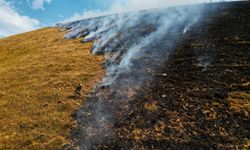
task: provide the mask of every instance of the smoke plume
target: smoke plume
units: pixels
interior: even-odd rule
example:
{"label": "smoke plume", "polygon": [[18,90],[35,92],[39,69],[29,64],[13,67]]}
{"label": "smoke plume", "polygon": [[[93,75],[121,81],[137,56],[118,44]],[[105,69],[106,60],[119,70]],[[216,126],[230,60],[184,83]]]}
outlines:
{"label": "smoke plume", "polygon": [[[128,13],[122,13],[93,18],[62,24],[59,26],[70,31],[64,38],[75,38],[84,37],[82,42],[95,41],[92,51],[95,54],[103,54],[105,58],[104,66],[107,70],[107,74],[103,80],[89,96],[88,100],[78,112],[78,124],[79,129],[76,134],[78,138],[76,142],[80,148],[84,150],[101,148],[101,145],[118,136],[114,129],[120,121],[129,116],[136,108],[131,102],[136,102],[139,95],[143,92],[143,88],[147,87],[148,83],[152,82],[155,74],[167,60],[169,55],[173,50],[174,46],[181,42],[184,37],[195,24],[198,24],[202,16],[203,5],[185,6],[179,6],[167,8],[157,8],[160,6],[166,6],[180,4],[166,0],[156,0],[152,1],[148,0],[144,1],[132,0],[122,10]],[[119,4],[115,4],[113,10],[118,9]],[[127,10],[141,10],[139,11],[127,12]],[[145,8],[154,8],[156,9],[142,10]]]}
{"label": "smoke plume", "polygon": [[[106,10],[95,9],[93,10],[85,10],[81,13],[76,13],[71,17],[66,19],[61,23],[68,23],[74,21],[102,16],[110,15],[115,14],[129,12],[141,10],[157,8],[164,8],[173,6],[184,5],[202,3],[207,3],[211,1],[209,0],[174,0],[176,1],[170,0],[110,0],[105,3],[112,3],[108,9]],[[213,2],[217,2],[221,0],[213,0]],[[101,0],[97,1],[98,2]]]}

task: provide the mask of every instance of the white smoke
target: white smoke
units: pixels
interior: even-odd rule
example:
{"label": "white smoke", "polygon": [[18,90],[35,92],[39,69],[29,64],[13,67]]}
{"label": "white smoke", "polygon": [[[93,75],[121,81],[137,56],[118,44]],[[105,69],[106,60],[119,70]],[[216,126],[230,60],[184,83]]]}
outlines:
{"label": "white smoke", "polygon": [[75,13],[74,15],[69,18],[65,19],[62,23],[66,23],[83,19],[92,18],[96,17],[103,16],[120,13],[129,12],[140,10],[150,9],[155,8],[164,8],[173,6],[186,5],[204,3],[228,1],[238,1],[236,0],[189,0],[114,0],[112,4],[108,10],[102,10],[98,9],[90,10],[86,10],[81,13]]}
{"label": "white smoke", "polygon": [[[131,0],[123,6],[117,2],[112,9],[115,12],[125,12],[133,10],[138,10],[150,8],[158,8],[153,10],[141,11],[137,11],[129,13],[119,14],[89,19],[63,24],[60,26],[71,31],[64,37],[71,38],[84,37],[83,42],[94,41],[94,45],[92,50],[94,54],[104,54],[105,58],[106,75],[101,84],[97,89],[92,99],[87,102],[79,112],[79,125],[80,129],[79,136],[79,144],[81,149],[92,149],[94,146],[103,144],[110,137],[116,135],[113,131],[113,125],[118,121],[136,108],[130,105],[130,101],[136,101],[136,96],[138,89],[144,88],[146,84],[154,80],[153,72],[158,71],[158,67],[164,66],[164,64],[168,59],[169,54],[173,51],[175,46],[179,44],[189,31],[196,27],[202,19],[203,15],[203,5],[186,6],[169,8],[165,9],[159,7],[175,5],[183,4],[184,3],[172,2],[165,0]],[[200,61],[204,67],[208,67],[207,59],[202,58]],[[187,3],[199,2],[197,1],[185,1]]]}
{"label": "white smoke", "polygon": [[[104,143],[108,137],[115,135],[111,125],[128,114],[128,109],[131,109],[129,103],[134,100],[137,90],[143,88],[145,84],[153,80],[152,71],[156,71],[158,66],[162,66],[167,60],[169,54],[173,49],[174,46],[180,42],[183,35],[183,32],[186,28],[191,29],[202,17],[202,4],[195,6],[179,7],[164,9],[158,9],[143,11],[137,11],[130,13],[119,14],[89,19],[63,24],[60,26],[71,31],[64,37],[71,38],[84,37],[83,42],[94,41],[94,45],[92,50],[94,54],[104,54],[105,58],[106,76],[99,87],[108,87],[110,92],[104,92],[98,88],[94,99],[89,101],[80,111],[79,124],[81,130],[80,135],[80,140],[79,144],[81,149],[91,149],[94,145]],[[120,115],[114,116],[118,111]]]}

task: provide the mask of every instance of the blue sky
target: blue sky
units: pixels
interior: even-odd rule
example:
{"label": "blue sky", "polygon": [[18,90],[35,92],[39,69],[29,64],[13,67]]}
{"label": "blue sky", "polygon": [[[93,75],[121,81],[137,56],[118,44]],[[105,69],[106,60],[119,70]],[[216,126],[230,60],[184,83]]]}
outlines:
{"label": "blue sky", "polygon": [[0,38],[28,31],[47,26],[51,26],[57,23],[65,20],[75,16],[81,16],[85,12],[92,10],[96,12],[97,11],[101,12],[110,9],[115,0],[0,0]]}
{"label": "blue sky", "polygon": [[[59,22],[64,22],[103,15],[106,14],[118,13],[128,11],[161,7],[165,7],[174,5],[178,5],[194,3],[202,3],[211,1],[209,0],[0,0],[0,38],[16,34],[33,30],[47,26],[51,26]],[[212,0],[215,1],[220,1],[218,0]]]}
{"label": "blue sky", "polygon": [[12,0],[14,6],[18,12],[22,15],[29,16],[29,17],[39,19],[43,25],[51,25],[55,23],[63,20],[72,16],[76,13],[79,13],[90,10],[107,10],[111,6],[112,0],[60,0],[53,0],[48,3],[45,0],[42,7],[39,8],[32,6],[32,0],[21,0],[23,1],[17,0]]}

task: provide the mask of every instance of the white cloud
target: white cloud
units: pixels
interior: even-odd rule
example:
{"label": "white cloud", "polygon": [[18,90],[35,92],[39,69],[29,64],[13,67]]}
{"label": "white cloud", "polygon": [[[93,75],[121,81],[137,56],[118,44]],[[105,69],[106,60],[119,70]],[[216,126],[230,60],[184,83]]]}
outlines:
{"label": "white cloud", "polygon": [[115,12],[109,11],[93,10],[88,10],[90,11],[85,11],[82,13],[76,13],[72,16],[68,18],[61,22],[64,23],[70,22],[83,19],[96,17],[110,14],[112,14]]}
{"label": "white cloud", "polygon": [[0,37],[4,37],[7,36],[24,32],[32,30],[38,28],[39,24],[39,21],[35,19],[31,18],[27,16],[23,16],[18,13],[6,0],[0,0]]}
{"label": "white cloud", "polygon": [[44,5],[45,3],[50,4],[52,0],[33,0],[32,3],[31,7],[36,10],[39,9],[44,9]]}

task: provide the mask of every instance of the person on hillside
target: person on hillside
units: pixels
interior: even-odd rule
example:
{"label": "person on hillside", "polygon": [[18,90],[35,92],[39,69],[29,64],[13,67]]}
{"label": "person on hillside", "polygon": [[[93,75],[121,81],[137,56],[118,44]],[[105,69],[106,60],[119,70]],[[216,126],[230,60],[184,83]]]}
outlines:
{"label": "person on hillside", "polygon": [[83,86],[84,85],[80,84],[76,87],[75,92],[76,98],[81,98],[82,94],[81,92],[83,87]]}

